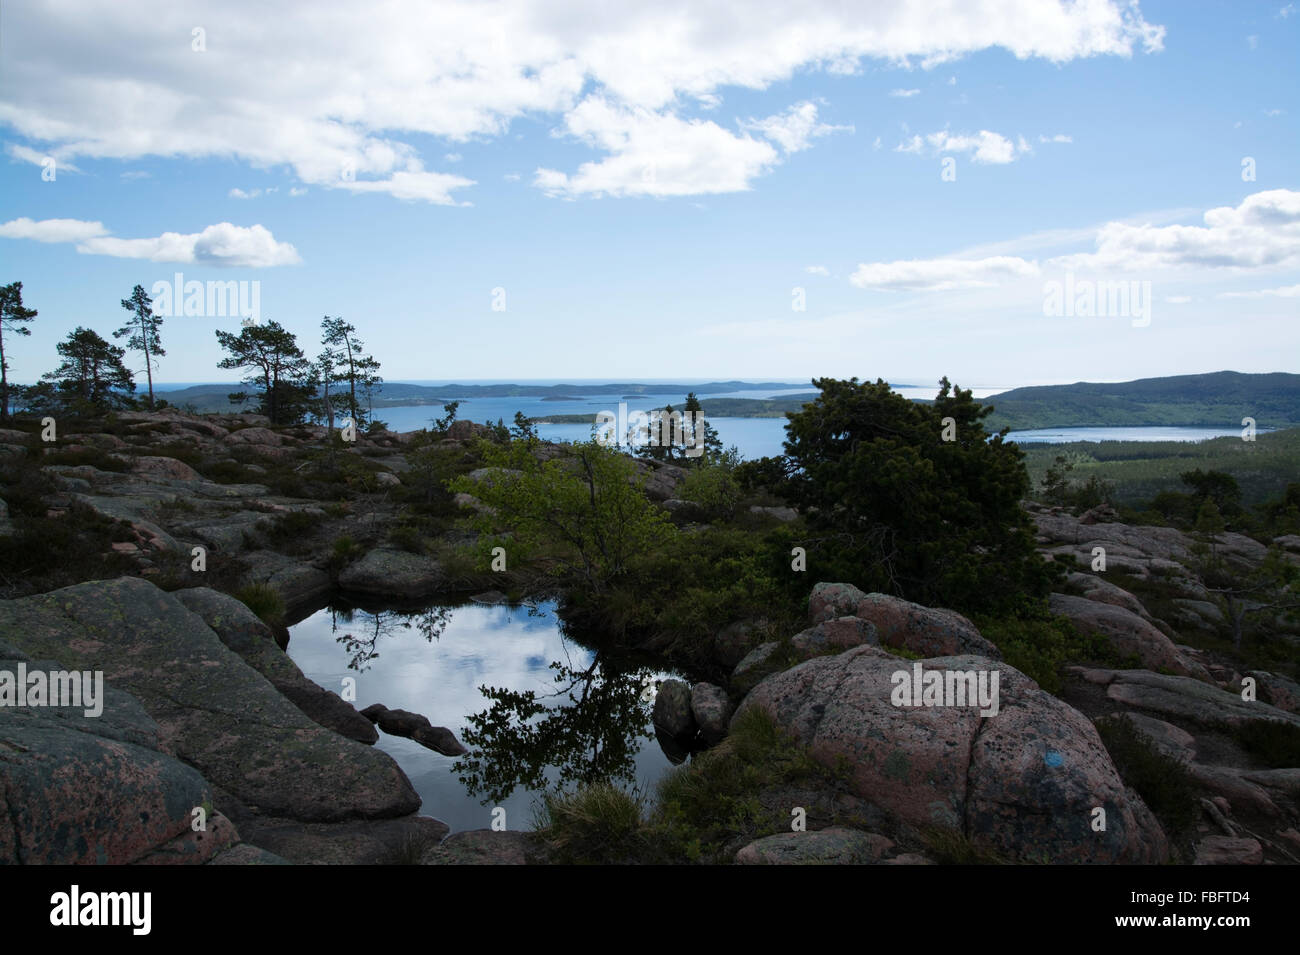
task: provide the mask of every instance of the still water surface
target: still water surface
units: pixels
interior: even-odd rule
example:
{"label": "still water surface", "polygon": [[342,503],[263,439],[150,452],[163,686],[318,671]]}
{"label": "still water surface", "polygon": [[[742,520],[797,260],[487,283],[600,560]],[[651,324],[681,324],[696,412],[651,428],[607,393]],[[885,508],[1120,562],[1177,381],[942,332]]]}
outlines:
{"label": "still water surface", "polygon": [[[653,736],[646,682],[672,676],[620,660],[609,663],[562,633],[553,602],[530,608],[471,604],[434,606],[417,613],[324,608],[292,627],[287,653],[308,677],[332,692],[342,693],[345,678],[354,677],[358,710],[374,703],[419,713],[452,730],[472,751],[470,760],[444,756],[407,739],[381,733],[377,746],[395,758],[423,800],[421,813],[440,819],[455,831],[491,827],[493,807],[504,806],[509,830],[533,829],[533,809],[541,790],[607,772],[625,784],[649,788],[671,765]],[[486,736],[482,745],[472,746],[465,733],[472,715],[487,711],[492,702],[479,689],[486,686],[522,693],[532,691],[542,712]],[[557,685],[555,662],[570,675]]]}

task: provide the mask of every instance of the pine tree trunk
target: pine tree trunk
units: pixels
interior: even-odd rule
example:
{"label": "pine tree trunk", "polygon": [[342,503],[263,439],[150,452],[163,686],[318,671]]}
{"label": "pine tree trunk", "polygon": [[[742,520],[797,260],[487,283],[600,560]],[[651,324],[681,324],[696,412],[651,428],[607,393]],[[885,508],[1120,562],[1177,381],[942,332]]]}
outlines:
{"label": "pine tree trunk", "polygon": [[0,331],[0,421],[9,422],[9,392],[7,380],[7,367],[5,362],[2,331]]}
{"label": "pine tree trunk", "polygon": [[152,364],[151,355],[148,342],[148,337],[144,335],[143,326],[142,328],[142,337],[145,344],[144,350],[146,359],[146,368],[148,384],[149,400],[149,408],[151,411],[155,409],[152,376]]}

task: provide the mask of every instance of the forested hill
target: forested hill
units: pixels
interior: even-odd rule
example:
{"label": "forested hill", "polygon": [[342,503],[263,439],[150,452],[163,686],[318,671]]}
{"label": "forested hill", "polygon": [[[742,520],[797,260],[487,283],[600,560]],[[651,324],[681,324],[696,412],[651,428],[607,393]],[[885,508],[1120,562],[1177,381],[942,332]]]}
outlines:
{"label": "forested hill", "polygon": [[1285,373],[1249,374],[1226,371],[1216,373],[1153,378],[1117,383],[1089,383],[1018,388],[982,399],[996,408],[987,425],[994,431],[1006,425],[1014,430],[1077,426],[1198,426],[1239,427],[1244,416],[1254,418],[1258,428],[1274,428],[1300,425],[1300,375]]}

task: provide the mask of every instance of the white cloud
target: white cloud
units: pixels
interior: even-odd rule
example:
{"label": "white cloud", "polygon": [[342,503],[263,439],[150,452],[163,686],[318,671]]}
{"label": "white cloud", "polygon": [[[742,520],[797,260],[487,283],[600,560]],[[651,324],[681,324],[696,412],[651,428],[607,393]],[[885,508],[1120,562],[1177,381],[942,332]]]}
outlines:
{"label": "white cloud", "polygon": [[882,140],[880,136],[877,136],[874,141],[872,146],[873,150],[877,150],[881,149],[882,145]]}
{"label": "white cloud", "polygon": [[1291,3],[1288,3],[1278,11],[1278,17],[1285,19],[1296,12],[1295,4]]}
{"label": "white cloud", "polygon": [[1300,297],[1300,284],[1290,286],[1241,292],[1224,292],[1215,297],[1222,299],[1232,299],[1236,298],[1247,299],[1274,298],[1272,297],[1289,298]]}
{"label": "white cloud", "polygon": [[66,172],[81,173],[82,171],[73,163],[56,155],[36,150],[22,144],[7,144],[7,151],[14,159],[42,166],[50,159],[54,159],[56,172]]}
{"label": "white cloud", "polygon": [[37,221],[24,217],[0,224],[0,237],[31,240],[48,243],[79,242],[108,234],[108,230],[99,221],[91,222],[73,219],[49,219]]}
{"label": "white cloud", "polygon": [[895,148],[895,151],[906,153],[915,153],[919,154],[924,148],[924,141],[920,135],[913,135],[910,139],[902,142]]}
{"label": "white cloud", "polygon": [[826,267],[819,265],[815,265],[805,267],[805,273],[826,277],[830,275],[829,271]]}
{"label": "white cloud", "polygon": [[228,191],[228,198],[245,199],[250,199],[259,197],[259,196],[272,194],[278,191],[278,187],[264,188],[254,188],[248,191],[238,188],[233,188]]}
{"label": "white cloud", "polygon": [[956,76],[950,76],[947,82],[947,85],[954,86],[957,84]]}
{"label": "white cloud", "polygon": [[289,243],[277,242],[269,230],[259,224],[247,228],[226,222],[208,226],[200,233],[184,234],[169,232],[153,238],[127,239],[111,236],[102,223],[68,219],[53,219],[34,221],[27,217],[0,224],[0,237],[26,239],[44,242],[74,242],[79,253],[164,262],[255,268],[294,264],[301,261],[295,248]]}
{"label": "white cloud", "polygon": [[756,132],[776,143],[788,154],[809,148],[811,139],[838,131],[853,131],[853,126],[835,126],[817,122],[817,104],[806,101],[790,107],[785,113],[771,116],[761,120],[751,120],[741,124],[743,128]]}
{"label": "white cloud", "polygon": [[463,160],[463,154],[452,152],[445,154],[444,159],[446,162],[453,163],[459,162]]}
{"label": "white cloud", "polygon": [[1040,143],[1072,143],[1072,136],[1065,134],[1056,134],[1050,137],[1041,135],[1037,138]]}
{"label": "white cloud", "polygon": [[130,170],[120,173],[120,179],[127,181],[132,181],[152,178],[152,174],[146,171],[136,170]]}
{"label": "white cloud", "polygon": [[[1038,275],[1045,269],[1142,271],[1185,270],[1198,274],[1211,267],[1240,271],[1300,267],[1300,191],[1272,190],[1249,195],[1237,206],[1211,209],[1203,214],[1204,226],[1139,224],[1112,221],[1091,230],[1064,229],[1033,235],[1008,243],[991,243],[960,256],[860,264],[849,280],[853,285],[869,289],[931,291],[994,286]],[[1015,255],[996,253],[1068,246],[1092,237],[1097,251],[1049,257],[1043,264]],[[1300,285],[1248,292],[1222,293],[1219,298],[1290,298],[1300,295]],[[1192,299],[1172,295],[1167,301],[1181,304]]]}
{"label": "white cloud", "polygon": [[919,89],[903,89],[898,89],[890,90],[889,97],[908,98],[917,95],[921,92]]}
{"label": "white cloud", "polygon": [[[748,190],[751,180],[776,165],[781,157],[775,148],[760,140],[735,134],[708,120],[684,120],[675,115],[616,106],[601,96],[589,97],[567,115],[565,133],[611,154],[601,161],[583,163],[573,175],[546,168],[536,170],[533,184],[550,195],[572,198],[583,196],[683,196]],[[796,145],[798,130],[781,129],[777,134],[788,134]]]}
{"label": "white cloud", "polygon": [[304,195],[308,192],[309,189],[297,187],[290,187],[289,194],[292,197],[296,197]]}
{"label": "white cloud", "polygon": [[[1131,0],[1043,3],[1039,0],[981,0],[935,17],[921,5],[900,0],[849,5],[833,0],[746,8],[740,17],[731,4],[677,0],[609,5],[526,0],[488,7],[464,0],[379,8],[314,0],[285,0],[270,19],[258,0],[200,0],[182,5],[158,5],[145,17],[129,5],[65,0],[6,9],[6,80],[0,91],[0,119],[36,149],[62,150],[69,158],[233,157],[256,168],[288,166],[302,184],[450,204],[475,181],[431,170],[412,143],[431,136],[453,143],[504,137],[514,119],[528,115],[571,123],[591,98],[685,138],[709,139],[724,148],[723,167],[700,171],[690,159],[662,164],[657,194],[690,194],[702,186],[747,189],[752,170],[773,164],[751,141],[705,128],[689,133],[673,112],[686,98],[715,109],[724,86],[760,90],[808,71],[855,73],[864,58],[924,67],[992,48],[1056,63],[1099,55],[1123,56],[1163,49],[1164,27],[1148,24]],[[543,177],[572,194],[585,191],[623,161],[617,153],[571,173]],[[209,30],[207,51],[190,50],[190,30],[200,22]],[[614,188],[613,194],[641,194],[643,190]]]}
{"label": "white cloud", "polygon": [[1058,258],[1055,262],[1064,268],[1106,268],[1148,271],[1165,268],[1225,268],[1250,269],[1300,265],[1300,191],[1280,189],[1249,194],[1237,207],[1219,207],[1203,213],[1204,226],[1178,225],[1136,225],[1114,222],[1106,224],[1096,235],[1096,252]]}
{"label": "white cloud", "polygon": [[1037,262],[1011,256],[997,256],[981,259],[955,259],[907,260],[884,263],[861,264],[851,277],[850,282],[857,287],[893,291],[917,290],[932,291],[995,286],[1008,279],[1031,277],[1040,273]]}
{"label": "white cloud", "polygon": [[508,173],[503,176],[503,180],[510,182],[515,182],[520,180],[521,178],[520,174],[514,173]]}
{"label": "white cloud", "polygon": [[1016,143],[999,134],[986,130],[971,134],[956,134],[943,130],[924,136],[914,135],[895,148],[897,152],[921,154],[927,143],[933,153],[970,153],[973,163],[1006,164],[1031,151],[1028,143],[1021,136]]}
{"label": "white cloud", "polygon": [[1266,116],[1273,117],[1285,114],[1286,110],[1279,108],[1272,108],[1264,111]]}

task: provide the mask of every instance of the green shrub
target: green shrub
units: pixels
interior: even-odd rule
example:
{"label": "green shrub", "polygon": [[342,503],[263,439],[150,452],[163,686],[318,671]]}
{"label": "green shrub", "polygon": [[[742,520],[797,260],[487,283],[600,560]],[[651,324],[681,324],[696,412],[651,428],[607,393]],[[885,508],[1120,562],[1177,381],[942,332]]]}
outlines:
{"label": "green shrub", "polygon": [[1124,782],[1135,789],[1171,835],[1186,833],[1195,825],[1199,816],[1199,800],[1186,764],[1162,752],[1141,733],[1127,715],[1095,721],[1098,732]]}
{"label": "green shrub", "polygon": [[1113,651],[1103,637],[1081,635],[1069,620],[1063,617],[1043,615],[979,617],[973,619],[982,635],[1001,650],[1006,663],[1028,676],[1047,692],[1058,695],[1061,690],[1061,668],[1068,663],[1101,663],[1118,662]]}
{"label": "green shrub", "polygon": [[741,490],[730,468],[721,463],[709,463],[689,471],[677,495],[682,499],[700,505],[707,513],[710,519],[729,518],[733,515],[741,498]]}
{"label": "green shrub", "polygon": [[764,791],[791,785],[816,786],[836,782],[836,774],[814,761],[803,748],[777,726],[767,712],[756,706],[743,711],[732,725],[730,735],[717,746],[694,757],[689,764],[675,768],[660,780],[650,823],[656,834],[656,845],[665,856],[679,861],[726,862],[728,853],[748,841],[789,829],[789,805],[765,806],[761,798]]}
{"label": "green shrub", "polygon": [[1272,768],[1290,768],[1300,766],[1300,727],[1291,724],[1273,720],[1251,720],[1233,728],[1232,734],[1242,747]]}
{"label": "green shrub", "polygon": [[280,513],[268,522],[263,522],[259,525],[267,539],[274,544],[286,544],[300,541],[305,537],[310,536],[320,524],[320,517],[301,510]]}
{"label": "green shrub", "polygon": [[330,562],[331,569],[336,572],[361,556],[364,552],[364,548],[360,545],[349,535],[344,534],[335,539],[332,546]]}
{"label": "green shrub", "polygon": [[283,626],[286,609],[283,598],[277,589],[266,583],[247,584],[232,595],[246,606],[267,625],[273,627]]}
{"label": "green shrub", "polygon": [[423,537],[416,527],[403,523],[392,528],[389,533],[389,539],[394,545],[403,550],[415,554],[423,554],[425,550]]}

